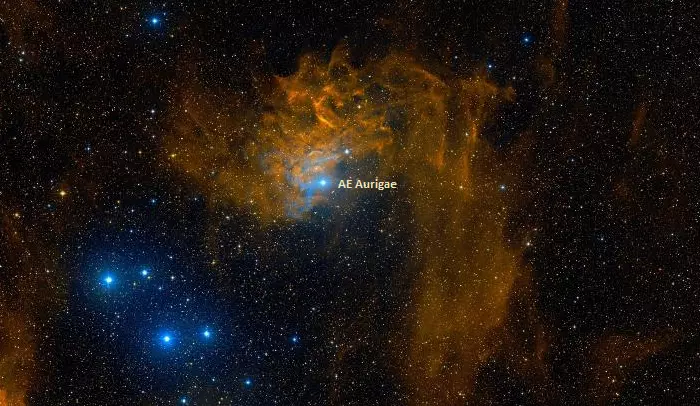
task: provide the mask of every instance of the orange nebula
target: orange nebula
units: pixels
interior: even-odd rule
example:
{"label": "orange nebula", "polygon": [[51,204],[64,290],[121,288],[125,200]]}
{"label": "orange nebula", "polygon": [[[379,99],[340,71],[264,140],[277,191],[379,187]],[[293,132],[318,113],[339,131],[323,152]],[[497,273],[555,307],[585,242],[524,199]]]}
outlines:
{"label": "orange nebula", "polygon": [[469,395],[477,368],[492,351],[486,337],[502,323],[514,278],[517,274],[519,250],[506,247],[503,230],[510,203],[498,186],[503,183],[514,186],[507,160],[479,136],[495,108],[516,98],[512,88],[501,88],[479,73],[467,79],[431,72],[406,54],[396,53],[357,69],[350,64],[346,47],[339,46],[328,63],[315,56],[302,56],[296,74],[275,80],[273,90],[263,97],[267,106],[259,111],[246,111],[241,100],[232,101],[236,108],[226,107],[218,100],[190,88],[184,93],[182,113],[175,118],[175,134],[166,141],[165,149],[171,160],[210,193],[213,200],[250,208],[263,221],[285,216],[300,217],[309,207],[326,199],[326,194],[314,192],[311,185],[318,176],[335,176],[340,162],[349,158],[342,151],[352,150],[352,160],[345,161],[352,172],[354,163],[372,156],[379,157],[376,172],[361,176],[401,177],[414,208],[417,249],[409,257],[420,269],[414,292],[414,318],[410,348],[398,350],[397,357],[405,362],[407,384],[415,389],[415,403],[439,400],[440,404],[457,404]]}
{"label": "orange nebula", "polygon": [[0,298],[0,405],[17,406],[25,405],[27,392],[31,389],[35,371],[35,342],[38,329],[50,317],[65,307],[65,275],[58,270],[57,261],[58,256],[47,241],[42,240],[34,230],[31,223],[20,215],[9,215],[8,206],[0,202],[0,209],[7,214],[0,217],[2,224],[0,235],[0,244],[3,248],[0,258],[5,263],[11,264],[2,269],[5,277],[4,293]]}
{"label": "orange nebula", "polygon": [[619,397],[623,389],[628,382],[628,375],[634,371],[634,367],[642,363],[671,344],[678,339],[678,335],[671,331],[663,331],[655,334],[644,336],[629,334],[610,334],[603,337],[592,345],[589,380],[585,397],[587,404],[598,405],[610,404],[615,398]]}

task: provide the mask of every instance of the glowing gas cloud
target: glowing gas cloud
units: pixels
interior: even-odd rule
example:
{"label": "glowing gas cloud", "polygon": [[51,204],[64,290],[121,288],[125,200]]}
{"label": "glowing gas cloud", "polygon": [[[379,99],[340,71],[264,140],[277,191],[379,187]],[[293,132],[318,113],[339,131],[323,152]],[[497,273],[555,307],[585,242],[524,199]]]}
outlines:
{"label": "glowing gas cloud", "polygon": [[[466,396],[478,367],[490,353],[485,338],[503,319],[511,286],[516,275],[518,252],[503,245],[503,227],[510,203],[502,184],[513,185],[506,160],[479,136],[495,108],[516,98],[513,89],[499,87],[480,72],[465,78],[432,72],[405,54],[395,53],[357,69],[350,64],[346,47],[339,46],[328,63],[310,54],[301,58],[297,72],[288,77],[276,78],[259,111],[247,111],[240,100],[233,101],[234,109],[191,89],[184,93],[182,113],[176,118],[175,135],[165,144],[168,158],[208,191],[212,200],[247,207],[264,221],[286,216],[301,217],[310,207],[325,200],[329,194],[319,188],[319,179],[345,179],[349,174],[403,178],[413,208],[417,242],[420,249],[410,254],[406,267],[420,266],[415,285],[411,350],[396,355],[405,362],[409,384],[417,389],[416,402],[439,399],[449,404]],[[370,174],[356,173],[370,157],[377,163]]]}
{"label": "glowing gas cloud", "polygon": [[[271,90],[254,103],[230,95],[216,96],[205,94],[195,87],[182,92],[182,108],[175,117],[175,135],[166,141],[166,150],[169,158],[201,184],[214,192],[217,199],[252,206],[261,217],[300,216],[314,204],[325,199],[326,194],[318,187],[339,178],[338,163],[346,162],[351,170],[354,163],[374,154],[381,158],[377,173],[406,173],[416,169],[413,165],[427,165],[442,172],[467,174],[480,131],[492,108],[500,102],[511,100],[515,97],[511,88],[501,89],[480,75],[465,79],[438,76],[422,67],[406,54],[394,54],[359,69],[351,67],[346,47],[340,45],[327,63],[313,54],[300,58],[298,72],[288,77],[277,77]],[[462,191],[469,181],[466,175],[460,181]]]}

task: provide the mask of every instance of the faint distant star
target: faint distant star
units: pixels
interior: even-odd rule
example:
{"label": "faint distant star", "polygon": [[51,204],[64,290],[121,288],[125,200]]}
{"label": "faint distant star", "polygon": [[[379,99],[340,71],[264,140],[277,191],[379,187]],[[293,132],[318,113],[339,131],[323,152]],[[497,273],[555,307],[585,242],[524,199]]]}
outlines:
{"label": "faint distant star", "polygon": [[499,188],[501,191],[505,191],[506,190],[506,186],[505,184],[501,184],[499,187]]}

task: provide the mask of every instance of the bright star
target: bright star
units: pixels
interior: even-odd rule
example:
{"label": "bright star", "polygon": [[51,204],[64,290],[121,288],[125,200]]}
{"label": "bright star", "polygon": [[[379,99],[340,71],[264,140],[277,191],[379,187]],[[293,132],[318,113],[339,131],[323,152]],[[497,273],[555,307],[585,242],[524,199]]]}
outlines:
{"label": "bright star", "polygon": [[186,404],[187,402],[187,400],[184,396],[182,399],[181,397],[181,402],[182,404]]}
{"label": "bright star", "polygon": [[350,154],[350,150],[349,149],[345,149],[344,152],[346,155]]}
{"label": "bright star", "polygon": [[153,17],[151,20],[151,22],[154,26],[155,25],[159,23],[159,19],[157,17]]}
{"label": "bright star", "polygon": [[244,382],[245,385],[247,386],[251,386],[252,384],[252,380],[249,378],[247,378]]}
{"label": "bright star", "polygon": [[104,282],[109,285],[110,284],[114,281],[113,277],[112,276],[108,276],[104,278]]}
{"label": "bright star", "polygon": [[327,185],[327,181],[325,179],[321,179],[319,183],[320,183],[321,186],[325,186]]}
{"label": "bright star", "polygon": [[141,272],[141,275],[145,277],[149,274],[147,273],[149,273],[147,269],[143,269]]}
{"label": "bright star", "polygon": [[164,337],[162,338],[165,343],[169,343],[171,341],[171,337],[168,335],[164,335],[166,336],[162,336]]}
{"label": "bright star", "polygon": [[204,337],[209,338],[211,336],[211,332],[209,330],[205,330],[203,333]]}
{"label": "bright star", "polygon": [[501,191],[505,191],[506,190],[506,186],[505,184],[501,184],[499,187],[499,188]]}

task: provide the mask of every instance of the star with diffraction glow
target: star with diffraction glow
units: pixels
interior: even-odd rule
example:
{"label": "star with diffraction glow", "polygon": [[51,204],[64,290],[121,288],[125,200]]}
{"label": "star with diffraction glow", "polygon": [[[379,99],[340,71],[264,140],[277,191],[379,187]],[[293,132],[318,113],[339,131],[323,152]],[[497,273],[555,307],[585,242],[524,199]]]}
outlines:
{"label": "star with diffraction glow", "polygon": [[110,274],[106,275],[105,275],[102,280],[103,284],[107,287],[109,287],[114,284],[115,280],[115,278]]}

